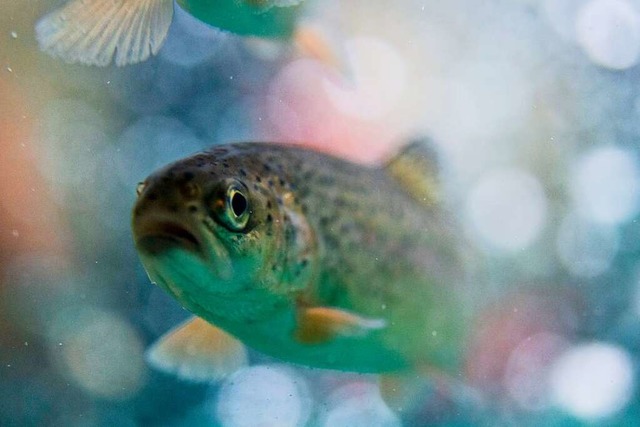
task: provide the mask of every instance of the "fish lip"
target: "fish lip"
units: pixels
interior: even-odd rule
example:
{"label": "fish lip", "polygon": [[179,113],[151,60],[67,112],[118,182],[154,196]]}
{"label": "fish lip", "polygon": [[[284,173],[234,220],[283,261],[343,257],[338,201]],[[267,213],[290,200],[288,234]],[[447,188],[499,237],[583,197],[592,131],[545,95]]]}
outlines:
{"label": "fish lip", "polygon": [[183,248],[196,253],[202,254],[202,244],[199,238],[185,226],[175,222],[163,221],[147,226],[144,231],[136,239],[136,245],[142,250],[151,254],[157,254],[169,249],[177,247]]}

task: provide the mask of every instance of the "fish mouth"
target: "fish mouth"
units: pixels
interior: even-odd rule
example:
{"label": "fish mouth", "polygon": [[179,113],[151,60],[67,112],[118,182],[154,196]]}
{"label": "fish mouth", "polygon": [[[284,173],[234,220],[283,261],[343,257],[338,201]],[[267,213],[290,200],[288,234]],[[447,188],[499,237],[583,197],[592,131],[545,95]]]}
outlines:
{"label": "fish mouth", "polygon": [[202,244],[195,234],[182,225],[172,222],[159,222],[146,227],[144,231],[136,240],[137,246],[142,250],[153,255],[158,254],[177,247],[185,249],[197,253],[202,253]]}

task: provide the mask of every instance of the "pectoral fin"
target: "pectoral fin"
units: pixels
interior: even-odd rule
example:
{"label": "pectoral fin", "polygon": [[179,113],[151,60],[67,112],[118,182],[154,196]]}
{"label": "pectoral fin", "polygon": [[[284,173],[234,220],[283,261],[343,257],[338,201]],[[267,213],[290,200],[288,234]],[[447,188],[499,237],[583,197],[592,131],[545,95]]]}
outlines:
{"label": "pectoral fin", "polygon": [[381,329],[385,327],[386,323],[384,319],[369,319],[343,310],[326,307],[306,307],[298,309],[298,327],[295,333],[296,339],[301,342],[311,344],[316,344],[328,341],[336,337],[346,337],[363,336],[373,331]]}
{"label": "pectoral fin", "polygon": [[174,328],[158,340],[147,352],[147,360],[155,367],[164,371],[173,373],[184,379],[195,381],[214,381],[222,378],[247,364],[247,354],[244,345],[239,341],[220,329],[199,318],[195,318]]}
{"label": "pectoral fin", "polygon": [[116,65],[120,66],[140,62],[157,53],[165,39],[173,16],[173,0],[128,0],[124,1],[104,0],[71,0],[67,5],[42,18],[36,25],[36,36],[42,50],[68,62],[76,62],[92,65],[105,66],[111,63],[114,56]]}

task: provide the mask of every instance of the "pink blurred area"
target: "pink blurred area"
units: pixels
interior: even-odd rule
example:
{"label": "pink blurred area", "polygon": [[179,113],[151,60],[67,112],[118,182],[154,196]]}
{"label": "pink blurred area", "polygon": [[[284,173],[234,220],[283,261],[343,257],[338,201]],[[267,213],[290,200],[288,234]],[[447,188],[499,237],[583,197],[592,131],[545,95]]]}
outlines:
{"label": "pink blurred area", "polygon": [[271,82],[265,102],[269,120],[267,125],[279,141],[299,144],[358,162],[367,163],[375,163],[385,158],[400,141],[401,131],[386,123],[384,118],[367,119],[346,114],[338,108],[327,90],[327,86],[332,86],[343,90],[344,98],[354,103],[362,96],[355,83],[348,76],[339,74],[335,70],[314,60],[300,59],[291,62],[280,71]]}
{"label": "pink blurred area", "polygon": [[2,196],[0,206],[0,244],[4,260],[29,252],[46,252],[59,255],[69,252],[63,236],[64,227],[61,221],[59,210],[50,196],[50,188],[38,171],[38,152],[33,140],[33,114],[35,107],[23,96],[24,92],[19,85],[6,80],[0,80],[0,91],[2,98],[0,105],[0,192]]}
{"label": "pink blurred area", "polygon": [[[574,338],[581,298],[574,292],[563,291],[556,288],[543,288],[537,291],[529,289],[504,295],[483,310],[475,322],[468,348],[466,362],[466,376],[471,384],[487,392],[505,393],[505,382],[509,374],[510,364],[514,363],[512,359],[518,352],[527,359],[527,367],[538,366],[542,369],[547,369],[562,348],[562,341],[570,342]],[[536,339],[546,336],[550,339]]]}
{"label": "pink blurred area", "polygon": [[[17,319],[26,319],[33,310],[25,308],[18,303],[21,295],[40,296],[31,292],[36,288],[42,293],[44,283],[42,275],[54,277],[67,269],[71,265],[70,231],[64,220],[63,208],[55,202],[51,185],[40,173],[43,153],[37,137],[37,121],[43,104],[54,95],[51,74],[42,73],[42,64],[38,59],[39,52],[32,31],[33,24],[37,16],[41,14],[41,2],[20,2],[0,1],[3,12],[0,16],[0,60],[2,65],[0,69],[0,293],[3,305],[0,309],[1,346],[21,356],[10,365],[16,369],[7,374],[17,376],[35,372],[28,364],[38,357],[37,351],[27,352],[18,350],[27,348],[28,337]],[[40,259],[51,260],[40,275],[30,276],[25,267]],[[24,275],[25,280],[17,280],[15,275]]]}
{"label": "pink blurred area", "polygon": [[19,2],[0,0],[0,6],[3,12],[0,18],[2,31],[0,43],[0,60],[3,64],[0,73],[0,266],[11,258],[33,252],[54,254],[63,258],[69,249],[65,241],[66,230],[61,218],[60,208],[54,203],[49,185],[39,173],[39,151],[36,136],[36,121],[43,104],[54,93],[51,85],[53,77],[42,73],[42,65],[33,32],[33,23],[47,6],[45,2]]}

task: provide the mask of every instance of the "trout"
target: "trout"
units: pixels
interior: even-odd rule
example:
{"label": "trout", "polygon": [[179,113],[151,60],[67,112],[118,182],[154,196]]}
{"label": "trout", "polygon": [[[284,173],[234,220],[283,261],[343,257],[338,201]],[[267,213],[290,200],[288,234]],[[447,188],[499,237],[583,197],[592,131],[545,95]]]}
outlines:
{"label": "trout", "polygon": [[459,245],[453,223],[439,195],[438,163],[431,145],[414,141],[381,166],[364,166],[301,147],[261,143],[243,143],[219,146],[166,166],[139,184],[132,222],[135,245],[150,279],[198,317],[168,333],[148,353],[153,365],[192,379],[214,379],[225,375],[247,361],[244,345],[281,360],[314,367],[366,373],[403,372],[418,366],[449,370],[460,361],[460,347],[465,331],[461,302]]}

